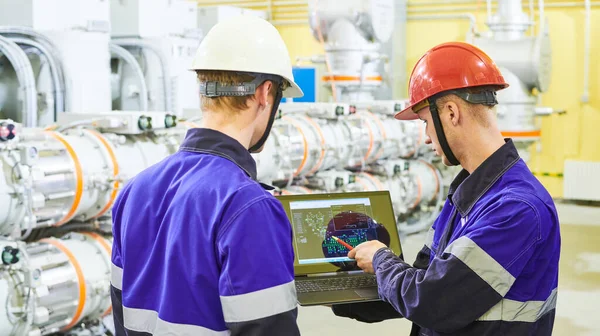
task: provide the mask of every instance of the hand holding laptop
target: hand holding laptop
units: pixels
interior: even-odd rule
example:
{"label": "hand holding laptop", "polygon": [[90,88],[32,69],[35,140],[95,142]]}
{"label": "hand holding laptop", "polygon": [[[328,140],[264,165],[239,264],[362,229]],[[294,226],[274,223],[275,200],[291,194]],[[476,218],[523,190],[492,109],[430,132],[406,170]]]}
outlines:
{"label": "hand holding laptop", "polygon": [[348,253],[348,258],[356,260],[358,266],[366,272],[371,274],[375,274],[372,263],[374,255],[379,249],[388,247],[386,245],[376,240],[371,240],[358,245]]}

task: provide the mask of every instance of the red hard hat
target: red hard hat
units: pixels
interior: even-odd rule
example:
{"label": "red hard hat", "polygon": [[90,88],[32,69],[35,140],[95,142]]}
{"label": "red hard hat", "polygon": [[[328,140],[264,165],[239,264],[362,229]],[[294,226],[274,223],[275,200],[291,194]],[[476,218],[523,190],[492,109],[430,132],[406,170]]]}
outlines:
{"label": "red hard hat", "polygon": [[436,46],[429,50],[417,63],[412,72],[409,84],[410,104],[407,108],[396,114],[395,118],[401,120],[410,120],[419,118],[412,108],[434,95],[444,91],[479,86],[497,86],[499,91],[509,86],[505,81],[499,69],[490,57],[478,48],[470,44],[462,42],[448,42]]}

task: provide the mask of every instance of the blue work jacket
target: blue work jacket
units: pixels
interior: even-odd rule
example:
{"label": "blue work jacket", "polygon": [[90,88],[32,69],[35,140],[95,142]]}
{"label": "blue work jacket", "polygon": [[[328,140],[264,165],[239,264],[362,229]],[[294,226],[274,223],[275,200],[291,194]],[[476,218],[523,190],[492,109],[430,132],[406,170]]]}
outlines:
{"label": "blue work jacket", "polygon": [[296,324],[297,305],[293,267],[292,229],[282,205],[256,181],[256,164],[249,152],[235,139],[214,130],[197,128],[189,130],[178,152],[135,176],[120,193],[113,208],[113,235],[111,291],[116,335],[300,335]]}
{"label": "blue work jacket", "polygon": [[406,263],[388,250],[382,249],[375,254],[373,261],[379,287],[380,302],[335,306],[333,311],[337,314],[367,322],[375,322],[391,318],[404,317],[414,322],[411,335],[478,335],[551,335],[554,321],[557,295],[560,240],[559,221],[552,198],[520,158],[510,139],[471,174],[463,169],[451,184],[447,200],[413,266]]}

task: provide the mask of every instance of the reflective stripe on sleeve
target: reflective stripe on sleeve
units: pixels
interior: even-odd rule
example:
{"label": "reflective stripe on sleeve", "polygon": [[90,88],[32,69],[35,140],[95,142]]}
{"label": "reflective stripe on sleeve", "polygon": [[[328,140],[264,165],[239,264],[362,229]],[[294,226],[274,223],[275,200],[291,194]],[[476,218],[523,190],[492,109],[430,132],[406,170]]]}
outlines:
{"label": "reflective stripe on sleeve", "polygon": [[435,231],[433,227],[432,227],[428,230],[427,235],[425,241],[425,246],[426,246],[431,250],[433,242]]}
{"label": "reflective stripe on sleeve", "polygon": [[459,259],[485,281],[497,292],[498,292],[503,298],[515,282],[515,278],[501,265],[473,241],[469,237],[463,236],[453,242],[445,249],[444,253],[449,253],[455,256]]}
{"label": "reflective stripe on sleeve", "polygon": [[507,299],[503,299],[477,320],[479,321],[498,321],[521,322],[535,322],[547,313],[556,308],[557,294],[557,289],[554,289],[546,301],[529,301],[523,302]]}
{"label": "reflective stripe on sleeve", "polygon": [[158,317],[158,313],[151,310],[123,307],[124,325],[126,329],[133,331],[149,333],[155,335],[167,335],[190,336],[219,336],[230,335],[230,331],[216,331],[196,325],[182,324],[173,323],[165,321]]}
{"label": "reflective stripe on sleeve", "polygon": [[111,285],[116,288],[120,290],[122,290],[122,288],[123,270],[119,267],[113,264],[111,264]]}
{"label": "reflective stripe on sleeve", "polygon": [[228,323],[251,321],[279,314],[292,310],[297,307],[297,301],[296,290],[294,280],[285,284],[249,293],[238,295],[220,297],[225,321]]}

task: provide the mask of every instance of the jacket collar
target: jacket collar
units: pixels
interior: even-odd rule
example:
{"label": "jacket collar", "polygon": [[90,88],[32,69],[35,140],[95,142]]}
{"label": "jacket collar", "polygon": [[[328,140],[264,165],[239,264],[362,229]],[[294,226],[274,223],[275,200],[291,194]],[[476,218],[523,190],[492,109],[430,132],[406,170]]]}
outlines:
{"label": "jacket collar", "polygon": [[467,216],[475,204],[507,170],[517,163],[520,158],[512,139],[505,139],[505,144],[495,152],[470,174],[464,169],[458,174],[451,184],[449,190],[448,197],[452,202],[463,217]]}
{"label": "jacket collar", "polygon": [[257,173],[256,162],[246,148],[235,139],[225,134],[215,130],[204,128],[192,128],[187,131],[185,138],[180,146],[180,150],[191,152],[205,153],[220,156],[231,161],[241,168],[246,174],[254,180],[257,180]]}

